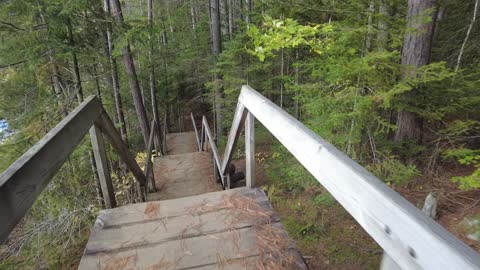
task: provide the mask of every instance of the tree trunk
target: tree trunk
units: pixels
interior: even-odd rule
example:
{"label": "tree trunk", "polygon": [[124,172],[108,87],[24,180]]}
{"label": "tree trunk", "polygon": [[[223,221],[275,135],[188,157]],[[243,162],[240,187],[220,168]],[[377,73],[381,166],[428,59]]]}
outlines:
{"label": "tree trunk", "polygon": [[247,27],[249,26],[247,25],[251,23],[251,13],[253,9],[253,0],[246,0],[246,17],[245,15],[246,21]]}
{"label": "tree trunk", "polygon": [[[212,52],[215,58],[215,63],[218,57],[222,50],[221,35],[220,23],[220,19],[219,0],[211,0],[211,10],[212,32]],[[215,85],[214,83],[215,91],[215,104],[216,126],[216,131],[217,139],[221,138],[223,134],[223,129],[222,125],[223,119],[223,96],[224,96],[222,84],[222,76],[215,71],[215,77],[214,75]]]}
{"label": "tree trunk", "polygon": [[228,25],[229,39],[232,40],[233,38],[233,1],[235,0],[228,0]]}
{"label": "tree trunk", "polygon": [[[408,66],[419,67],[430,63],[431,48],[434,29],[434,14],[429,14],[430,20],[424,19],[428,11],[433,10],[436,6],[436,0],[408,0],[407,29],[414,29],[414,31],[407,31],[404,40],[402,52],[401,65]],[[397,127],[394,138],[394,142],[400,142],[406,140],[414,140],[419,143],[421,142],[423,121],[417,114],[406,109],[402,109],[397,116]],[[403,78],[411,78],[416,76],[415,71],[404,71]],[[414,89],[404,96],[407,100],[415,99],[415,89]]]}
{"label": "tree trunk", "polygon": [[[144,139],[145,147],[147,147],[149,136],[149,131],[150,129],[145,108],[142,99],[141,91],[135,68],[134,61],[131,52],[130,45],[128,44],[122,49],[123,55],[123,59],[131,90],[138,119],[139,119],[140,126],[142,133]],[[112,14],[120,25],[124,23],[121,7],[119,0],[111,0],[112,8]]]}
{"label": "tree trunk", "polygon": [[77,98],[78,103],[81,103],[83,100],[83,89],[81,81],[78,60],[75,47],[75,42],[74,40],[72,26],[70,20],[68,20],[67,23],[67,28],[69,37],[69,41],[72,51],[72,58],[74,70],[75,82],[75,90]]}
{"label": "tree trunk", "polygon": [[228,36],[228,9],[227,0],[219,0],[219,9],[220,15],[221,29],[221,33],[223,37]]}
{"label": "tree trunk", "polygon": [[367,32],[365,46],[366,44],[366,52],[367,52],[371,51],[372,35],[372,28],[373,16],[375,9],[375,3],[372,1],[370,1],[367,13],[368,13],[367,22]]}
{"label": "tree trunk", "polygon": [[478,7],[479,5],[479,0],[475,0],[474,9],[471,22],[470,23],[467,29],[467,32],[462,44],[457,60],[455,68],[455,72],[457,72],[460,67],[462,56],[464,52],[465,47],[470,36],[471,32],[471,31],[476,20]]}
{"label": "tree trunk", "polygon": [[94,78],[96,89],[96,94],[101,103],[103,103],[102,100],[102,96],[100,83],[98,77],[98,73],[97,69],[96,64],[95,62],[92,67],[92,75]]}
{"label": "tree trunk", "polygon": [[295,49],[295,56],[296,64],[294,69],[295,77],[295,82],[297,89],[295,90],[296,94],[295,103],[295,115],[298,121],[299,119],[300,121],[299,114],[299,96],[298,92],[299,84],[299,49]]}
{"label": "tree trunk", "polygon": [[283,108],[284,98],[284,85],[283,81],[284,73],[284,49],[282,46],[281,51],[281,62],[280,79],[280,107]]}
{"label": "tree trunk", "polygon": [[388,27],[389,29],[388,21],[390,10],[389,5],[386,0],[381,0],[379,4],[379,12],[378,25],[377,42],[376,47],[377,45],[377,50],[381,52],[382,51],[387,50],[388,44]]}
{"label": "tree trunk", "polygon": [[155,72],[153,60],[153,47],[154,43],[153,32],[153,0],[148,0],[148,16],[149,38],[149,54],[148,52],[150,69],[149,68],[150,91],[152,107],[152,112],[153,118],[156,124],[155,126],[150,128],[155,128],[156,135],[155,138],[155,148],[157,155],[161,150],[161,143],[160,136],[161,132],[160,127],[160,122],[158,108],[158,104],[156,94],[156,87]]}
{"label": "tree trunk", "polygon": [[[122,100],[120,92],[120,86],[118,74],[118,68],[116,60],[113,56],[112,28],[110,23],[106,32],[106,46],[107,44],[106,53],[110,63],[111,73],[112,89],[114,97],[115,103],[116,113],[120,127],[120,133],[122,138],[127,145],[128,143],[128,137],[125,119],[123,108]],[[104,0],[104,9],[106,14],[111,15],[110,3],[109,0]]]}
{"label": "tree trunk", "polygon": [[197,23],[196,18],[196,10],[193,1],[191,3],[190,11],[191,17],[192,29],[193,37],[196,38],[196,28]]}

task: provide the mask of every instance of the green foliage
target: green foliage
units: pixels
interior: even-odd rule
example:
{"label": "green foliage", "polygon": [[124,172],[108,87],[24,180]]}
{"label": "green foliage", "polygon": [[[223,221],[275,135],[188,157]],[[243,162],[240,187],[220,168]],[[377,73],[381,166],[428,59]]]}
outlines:
{"label": "green foliage", "polygon": [[452,181],[459,184],[460,188],[467,190],[477,189],[480,188],[480,150],[476,150],[464,148],[458,148],[456,149],[451,149],[444,152],[444,158],[453,158],[461,164],[466,165],[473,165],[475,168],[474,172],[470,175],[464,176],[457,176],[452,178]]}
{"label": "green foliage", "polygon": [[330,207],[335,205],[336,201],[334,197],[328,193],[322,193],[322,194],[315,196],[312,200],[314,205]]}
{"label": "green foliage", "polygon": [[298,219],[297,219],[293,217],[287,217],[283,222],[284,225],[288,233],[293,237],[298,238],[302,238],[308,241],[317,241],[321,232],[321,228],[317,225],[312,223],[308,223],[298,222]]}
{"label": "green foliage", "polygon": [[[8,131],[0,130],[0,170],[4,170],[76,106],[73,55],[78,57],[84,95],[97,94],[97,81],[108,114],[115,115],[115,105],[109,84],[110,66],[104,50],[104,31],[112,27],[120,80],[120,91],[127,120],[129,143],[133,150],[145,151],[127,78],[121,63],[122,47],[130,43],[140,87],[146,94],[149,89],[151,67],[155,67],[157,91],[162,114],[168,114],[171,131],[182,131],[181,118],[189,109],[212,116],[212,104],[218,102],[224,105],[223,116],[225,128],[230,126],[241,85],[248,84],[303,122],[311,129],[388,183],[402,185],[420,175],[426,160],[437,160],[438,155],[474,170],[472,174],[451,178],[463,189],[480,188],[478,105],[480,101],[480,66],[477,62],[480,27],[473,27],[465,48],[459,71],[453,72],[465,34],[465,25],[470,24],[473,0],[460,5],[454,0],[441,1],[440,6],[448,11],[436,25],[430,64],[417,68],[401,65],[401,54],[405,33],[415,31],[406,27],[407,1],[258,1],[250,15],[250,24],[246,25],[242,19],[239,0],[235,0],[232,33],[228,33],[226,21],[222,21],[223,51],[217,58],[212,55],[208,3],[201,0],[183,2],[162,0],[155,2],[153,29],[147,28],[144,1],[138,0],[122,1],[125,24],[119,25],[110,15],[102,13],[102,1],[82,0],[15,0],[0,3],[0,119],[8,124]],[[91,222],[97,211],[94,181],[88,158],[89,144],[82,143],[36,203],[19,232],[37,230],[39,225],[49,220],[52,230],[41,230],[22,242],[23,250],[13,250],[12,256],[0,263],[0,268],[73,268],[68,263],[71,250],[82,245]],[[267,149],[266,174],[276,182],[264,184],[269,196],[274,203],[282,204],[286,196],[303,194],[319,188],[318,182],[281,146],[262,130],[256,139]],[[329,228],[328,234],[321,235],[327,226],[319,221],[318,207],[333,211],[337,206],[329,193],[313,193],[307,201],[297,201],[288,208],[299,213],[299,220],[287,219],[287,230],[300,239],[321,239],[327,243],[326,253],[336,260],[356,262],[360,253],[348,245],[338,246],[334,239],[349,230]],[[396,113],[401,110],[413,112],[423,121],[423,143],[409,141],[399,144],[391,142],[396,126]],[[130,176],[121,177],[112,173],[119,201],[127,201],[126,188],[132,184]],[[62,92],[57,94],[52,84],[55,70],[61,82]],[[427,10],[417,21],[430,20],[432,10]],[[224,97],[216,98],[212,94],[214,89],[224,89]],[[150,115],[151,102],[149,95],[145,95],[144,103]],[[118,167],[118,157],[110,151],[113,167]],[[67,231],[71,237],[56,236],[55,231]],[[191,8],[195,9],[195,30],[192,25]],[[383,14],[380,9],[382,3],[388,12]],[[151,59],[148,54],[151,44],[153,48]]]}
{"label": "green foliage", "polygon": [[370,171],[378,177],[388,183],[391,183],[397,185],[402,185],[407,183],[415,177],[421,175],[420,171],[419,171],[415,165],[411,164],[406,165],[396,158],[391,156],[386,156],[388,157],[384,157],[382,161],[377,163],[373,163],[367,166]]}
{"label": "green foliage", "polygon": [[295,20],[288,18],[284,20],[277,20],[265,15],[261,30],[254,25],[250,25],[247,32],[249,37],[253,40],[254,50],[248,50],[248,52],[257,57],[263,62],[267,56],[273,56],[273,53],[276,52],[282,48],[295,48],[302,45],[308,46],[312,48],[312,50],[319,54],[322,54],[323,48],[327,47],[328,38],[322,39],[318,36],[325,36],[334,30],[332,24],[305,26],[301,25]]}

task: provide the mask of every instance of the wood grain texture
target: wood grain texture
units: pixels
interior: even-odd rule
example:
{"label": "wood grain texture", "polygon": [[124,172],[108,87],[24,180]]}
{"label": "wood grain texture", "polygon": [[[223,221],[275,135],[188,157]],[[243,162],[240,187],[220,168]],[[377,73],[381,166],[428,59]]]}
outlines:
{"label": "wood grain texture", "polygon": [[65,161],[84,137],[94,122],[103,112],[100,101],[94,96],[90,96],[44,136],[44,137],[25,153],[0,175],[0,243],[4,241],[16,224],[20,221],[42,191],[61,167]]}
{"label": "wood grain texture", "polygon": [[126,165],[127,167],[132,173],[137,181],[143,186],[147,186],[147,180],[145,175],[141,169],[138,165],[133,155],[130,151],[127,144],[123,140],[117,130],[113,123],[106,113],[103,113],[96,122],[97,127],[105,134],[119,155],[122,160]]}
{"label": "wood grain texture", "polygon": [[[97,220],[78,269],[216,269],[258,269],[258,264],[263,262],[266,250],[258,244],[259,230],[263,225],[276,230],[287,242],[288,236],[279,222],[278,216],[274,212],[264,192],[258,189],[241,188],[233,190],[229,190],[170,200],[144,203],[124,206],[113,209],[102,210]],[[240,214],[243,209],[227,204],[223,204],[224,199],[230,197],[245,196],[267,212],[272,212],[271,218],[260,221],[255,218],[244,219],[237,223],[231,223],[230,219]],[[283,252],[294,260],[296,269],[307,269],[301,257],[293,244],[286,244]],[[213,207],[218,205],[223,207]]]}
{"label": "wood grain texture", "polygon": [[195,121],[195,119],[192,112],[190,115],[193,127],[195,134],[196,142],[198,147],[198,151],[201,151],[200,140],[197,127]]}
{"label": "wood grain texture", "polygon": [[256,163],[255,150],[255,129],[254,124],[255,118],[249,111],[246,116],[245,125],[245,151],[246,173],[246,183],[247,187],[251,188],[255,188],[255,167]]}
{"label": "wood grain texture", "polygon": [[221,190],[221,186],[214,179],[211,165],[213,161],[209,152],[194,152],[193,153],[177,155],[170,155],[163,157],[155,158],[154,165],[154,172],[156,181],[156,185],[159,192],[151,194],[149,194],[149,200],[163,200],[189,196]]}
{"label": "wood grain texture", "polygon": [[155,178],[153,173],[152,164],[152,159],[151,161],[155,134],[156,130],[156,121],[152,120],[151,124],[151,128],[149,137],[148,146],[146,152],[146,161],[144,173],[148,181],[150,179],[152,192],[156,192],[157,191],[155,183]]}
{"label": "wood grain texture", "polygon": [[[211,149],[213,156],[215,164],[214,165],[214,172],[216,172],[216,167],[219,171],[220,170],[222,163],[221,159],[220,159],[218,150],[215,142],[213,137],[207,120],[205,116],[203,116],[202,123],[204,127],[205,134]],[[225,177],[224,173],[219,175],[219,176],[224,187],[226,186]]]}
{"label": "wood grain texture", "polygon": [[244,107],[242,103],[238,102],[235,112],[234,117],[228,138],[223,159],[223,162],[220,168],[220,172],[222,175],[226,175],[229,166],[234,152],[234,148],[239,137],[243,126],[247,112]]}
{"label": "wood grain texture", "polygon": [[243,86],[240,96],[240,100],[245,106],[299,161],[336,199],[395,261],[403,269],[480,269],[480,255],[451,234],[439,224],[427,217],[421,211],[358,164],[266,98],[248,86]]}
{"label": "wood grain texture", "polygon": [[103,138],[103,136],[98,128],[94,124],[90,129],[90,134],[93,151],[95,159],[96,167],[101,188],[103,196],[104,203],[106,208],[112,208],[116,207],[116,203],[115,194],[112,182],[110,171],[106,154],[105,144]]}

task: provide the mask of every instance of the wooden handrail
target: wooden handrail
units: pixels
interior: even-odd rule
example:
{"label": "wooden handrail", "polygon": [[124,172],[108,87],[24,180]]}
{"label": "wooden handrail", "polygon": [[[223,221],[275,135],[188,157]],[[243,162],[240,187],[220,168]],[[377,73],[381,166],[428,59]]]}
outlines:
{"label": "wooden handrail", "polygon": [[198,151],[201,151],[201,148],[199,136],[195,121],[193,114],[192,112],[190,115],[196,138],[196,142],[198,147]]}
{"label": "wooden handrail", "polygon": [[167,115],[165,115],[164,120],[162,134],[162,143],[163,155],[167,155],[168,152],[166,140],[167,134]]}
{"label": "wooden handrail", "polygon": [[107,138],[115,149],[118,154],[127,167],[132,173],[137,181],[139,182],[142,187],[147,185],[147,179],[145,175],[142,171],[129,149],[127,144],[122,140],[121,136],[110,118],[106,112],[104,111],[100,117],[96,120],[95,124],[107,137]]}
{"label": "wooden handrail", "polygon": [[241,102],[238,102],[236,108],[231,128],[228,138],[225,150],[223,161],[220,172],[223,175],[227,174],[228,169],[233,155],[233,151],[236,144],[241,131],[241,127],[245,120],[247,114],[247,110],[246,112],[245,107]]}
{"label": "wooden handrail", "polygon": [[151,157],[152,151],[153,150],[154,138],[156,135],[156,121],[152,119],[151,125],[151,129],[150,133],[149,140],[146,152],[146,162],[145,166],[144,173],[146,176],[147,180],[150,179],[152,187],[152,191],[155,192],[157,191],[156,187],[155,182]]}
{"label": "wooden handrail", "polygon": [[[220,170],[222,163],[219,156],[217,147],[212,135],[208,122],[205,116],[203,116],[202,119],[202,125],[206,136],[205,136],[209,143],[213,153],[214,161],[214,170],[216,170],[220,171]],[[226,186],[225,180],[225,176],[222,174],[220,174],[220,178],[224,187]]]}
{"label": "wooden handrail", "polygon": [[[228,176],[227,172],[235,144],[241,131],[241,125],[245,118],[247,177],[247,185],[254,187],[254,171],[255,158],[253,140],[253,122],[254,118],[263,124],[293,155],[335,198],[382,248],[394,262],[397,269],[475,269],[480,270],[480,255],[457,238],[365,169],[339,150],[324,140],[282,109],[250,87],[243,86],[239,99],[221,168],[223,177]],[[204,117],[204,126],[209,126]]]}
{"label": "wooden handrail", "polygon": [[105,153],[105,147],[101,133],[105,134],[136,179],[144,187],[146,183],[146,178],[130,152],[128,148],[102,106],[97,97],[89,96],[39,141],[4,171],[0,176],[0,243],[4,242],[10,233],[31,207],[36,199],[54,176],[60,169],[63,164],[89,131],[91,136],[94,155],[106,207],[115,207],[116,203]]}

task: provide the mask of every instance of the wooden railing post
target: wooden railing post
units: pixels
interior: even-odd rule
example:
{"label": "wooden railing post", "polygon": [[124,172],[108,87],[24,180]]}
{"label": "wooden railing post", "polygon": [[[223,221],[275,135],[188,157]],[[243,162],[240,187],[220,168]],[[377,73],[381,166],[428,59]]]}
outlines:
{"label": "wooden railing post", "polygon": [[164,119],[162,135],[162,144],[163,154],[166,155],[168,151],[166,142],[167,130],[167,115],[165,115]]}
{"label": "wooden railing post", "polygon": [[157,191],[155,183],[155,179],[154,176],[152,163],[151,159],[151,155],[156,131],[156,121],[152,119],[151,125],[151,129],[150,133],[149,140],[146,152],[146,158],[145,162],[144,174],[146,175],[147,179],[151,181],[152,188],[152,192],[156,192]]}
{"label": "wooden railing post", "polygon": [[99,129],[94,125],[90,129],[90,134],[93,151],[95,159],[95,162],[99,178],[100,184],[102,191],[104,202],[107,209],[116,207],[115,193],[114,192],[112,181],[105,150],[105,144],[101,133]]}
{"label": "wooden railing post", "polygon": [[254,135],[255,131],[254,126],[255,118],[252,113],[248,112],[246,117],[245,124],[245,141],[246,163],[246,186],[250,188],[255,188],[255,162],[256,164],[255,155],[255,140]]}
{"label": "wooden railing post", "polygon": [[203,123],[202,123],[201,127],[200,142],[200,151],[204,151],[204,145],[205,131]]}
{"label": "wooden railing post", "polygon": [[200,140],[198,132],[195,121],[193,114],[192,112],[190,115],[191,116],[192,124],[194,129],[195,137],[198,149],[198,151],[201,151]]}
{"label": "wooden railing post", "polygon": [[147,186],[147,180],[145,175],[141,169],[138,165],[134,157],[126,144],[118,133],[113,123],[105,112],[96,120],[96,125],[106,136],[110,141],[113,146],[127,167],[132,173],[138,182],[143,186]]}

